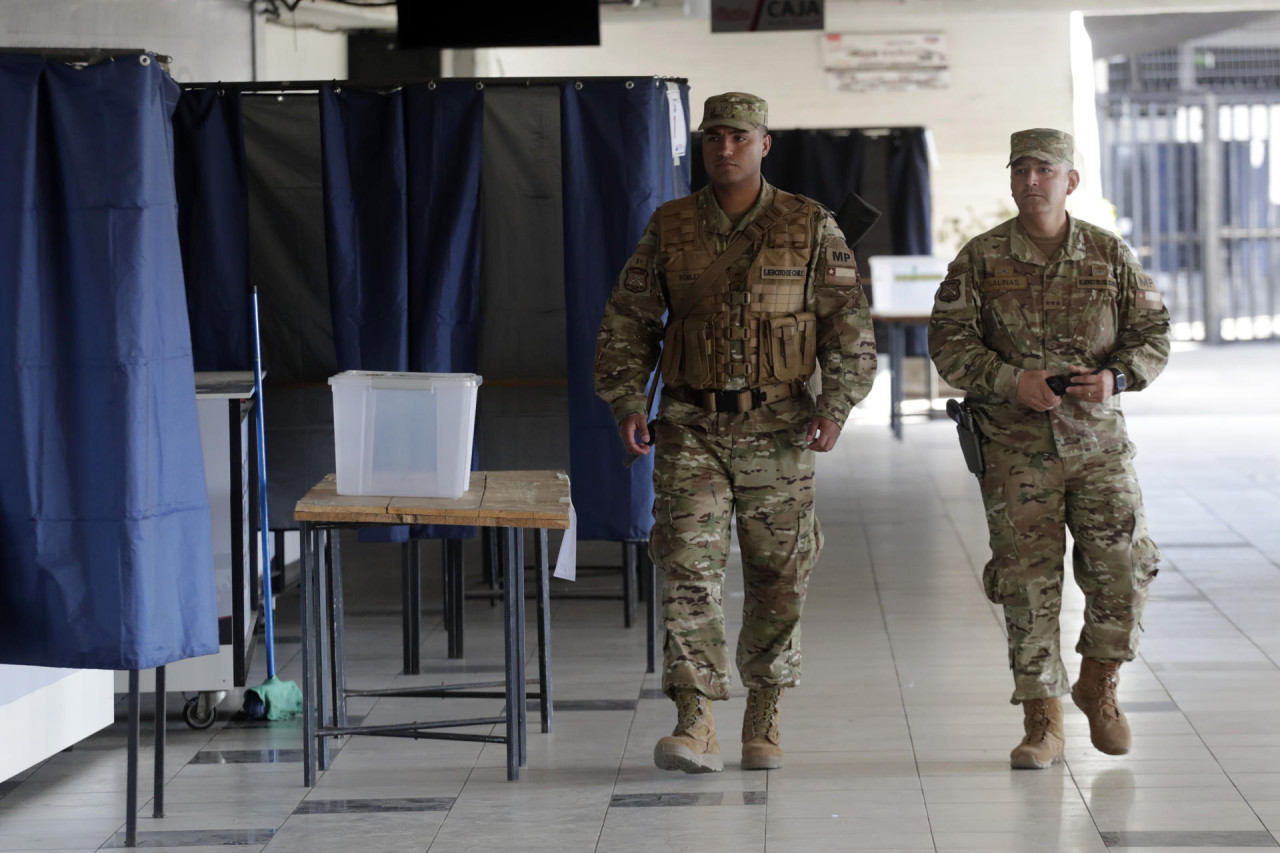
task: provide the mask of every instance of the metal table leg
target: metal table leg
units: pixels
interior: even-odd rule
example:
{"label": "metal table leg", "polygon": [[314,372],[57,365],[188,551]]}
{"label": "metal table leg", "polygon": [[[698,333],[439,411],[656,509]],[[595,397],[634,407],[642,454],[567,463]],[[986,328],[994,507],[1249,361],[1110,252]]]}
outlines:
{"label": "metal table leg", "polygon": [[635,574],[634,553],[630,542],[623,541],[622,546],[623,563],[622,568],[622,579],[624,610],[624,627],[630,628],[633,622],[635,614],[635,595],[633,581]]}
{"label": "metal table leg", "polygon": [[341,564],[340,531],[336,529],[331,532],[330,547],[330,597],[333,617],[331,637],[332,662],[334,687],[333,702],[339,726],[346,726],[348,722],[345,675],[345,621],[343,587]]}
{"label": "metal table leg", "polygon": [[166,731],[166,671],[164,666],[160,666],[155,669],[155,708],[153,802],[153,818],[161,818],[165,817],[163,796]]}
{"label": "metal table leg", "polygon": [[128,680],[127,762],[126,779],[126,818],[125,847],[137,847],[137,794],[140,721],[139,671],[130,669]]}
{"label": "metal table leg", "polygon": [[300,521],[301,568],[301,601],[302,649],[303,731],[303,750],[304,786],[310,788],[316,785],[316,771],[314,754],[316,723],[314,707],[317,686],[314,682],[312,663],[315,657],[313,624],[311,602],[314,579],[314,531],[308,522]]}
{"label": "metal table leg", "polygon": [[[316,676],[316,718],[320,728],[333,725],[332,709],[326,699],[326,692],[331,689],[329,674],[329,643],[330,605],[327,593],[329,529],[317,528],[316,533],[316,546],[314,552],[315,582],[313,586],[313,605],[316,646],[315,670]],[[317,763],[320,771],[329,769],[330,749],[329,739],[322,737],[317,742]]]}
{"label": "metal table leg", "polygon": [[402,614],[404,661],[404,674],[420,674],[420,643],[421,579],[418,549],[418,541],[412,539],[402,545]]}
{"label": "metal table leg", "polygon": [[517,684],[519,648],[516,639],[518,627],[516,616],[517,608],[523,604],[516,599],[517,586],[514,580],[517,564],[515,529],[501,529],[502,544],[499,569],[503,579],[504,638],[506,717],[507,776],[510,782],[519,779],[519,767],[518,758],[520,749],[518,729],[520,718],[518,708],[527,701]]}
{"label": "metal table leg", "polygon": [[528,724],[526,627],[525,578],[525,531],[518,528],[515,532],[516,556],[514,577],[516,610],[517,673],[517,688],[519,700],[516,706],[518,713],[519,753],[519,763],[522,767],[527,765],[527,738]]}
{"label": "metal table leg", "polygon": [[641,542],[641,560],[643,564],[642,572],[647,590],[646,613],[647,647],[647,673],[655,673],[658,601],[659,595],[656,580],[656,568],[645,544]]}
{"label": "metal table leg", "polygon": [[549,538],[547,529],[537,529],[535,533],[535,575],[537,606],[537,626],[539,657],[539,707],[542,733],[550,733],[553,727],[552,679],[551,671],[550,640]]}
{"label": "metal table leg", "polygon": [[889,346],[890,370],[891,428],[896,439],[902,440],[902,422],[903,380],[905,349],[905,327],[897,323],[890,323],[886,325]]}
{"label": "metal table leg", "polygon": [[463,638],[465,586],[462,555],[462,541],[457,539],[445,539],[442,544],[442,556],[445,624],[447,633],[447,654],[450,659],[463,658]]}
{"label": "metal table leg", "polygon": [[[498,529],[485,527],[482,532],[483,541],[485,577],[491,592],[497,590],[502,582],[502,576],[500,566],[501,558],[500,551],[504,546],[500,544],[503,534]],[[490,608],[494,607],[497,602],[497,598],[490,598]]]}

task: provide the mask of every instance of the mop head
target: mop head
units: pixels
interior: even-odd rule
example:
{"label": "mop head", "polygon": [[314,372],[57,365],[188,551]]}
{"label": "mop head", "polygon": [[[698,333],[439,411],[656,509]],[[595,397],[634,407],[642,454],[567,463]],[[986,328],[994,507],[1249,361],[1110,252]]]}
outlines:
{"label": "mop head", "polygon": [[303,710],[303,697],[297,683],[272,676],[259,687],[245,689],[243,709],[244,713],[252,719],[277,721],[290,719]]}

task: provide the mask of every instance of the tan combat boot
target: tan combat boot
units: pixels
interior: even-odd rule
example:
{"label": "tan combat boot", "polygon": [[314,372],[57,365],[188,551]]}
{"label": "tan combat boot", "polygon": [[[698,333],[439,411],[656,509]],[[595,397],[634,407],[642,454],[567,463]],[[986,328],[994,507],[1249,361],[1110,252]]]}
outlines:
{"label": "tan combat boot", "polygon": [[1071,693],[1074,703],[1088,718],[1092,744],[1101,752],[1112,755],[1123,755],[1129,751],[1131,744],[1131,734],[1125,715],[1119,707],[1116,696],[1120,661],[1106,661],[1085,657],[1082,661],[1080,676]]}
{"label": "tan combat boot", "polygon": [[654,750],[654,760],[657,767],[666,770],[681,770],[687,773],[704,773],[721,771],[723,767],[709,699],[697,691],[689,689],[677,689],[674,696],[678,715],[677,725],[672,735],[659,739]]}
{"label": "tan combat boot", "polygon": [[780,713],[779,704],[782,688],[750,689],[744,717],[742,735],[742,770],[764,770],[781,768],[783,764],[783,751],[780,745],[779,720]]}
{"label": "tan combat boot", "polygon": [[1024,711],[1024,725],[1025,735],[1022,741],[1011,753],[1011,767],[1015,769],[1044,769],[1063,760],[1065,741],[1061,699],[1055,698],[1025,700],[1021,703]]}

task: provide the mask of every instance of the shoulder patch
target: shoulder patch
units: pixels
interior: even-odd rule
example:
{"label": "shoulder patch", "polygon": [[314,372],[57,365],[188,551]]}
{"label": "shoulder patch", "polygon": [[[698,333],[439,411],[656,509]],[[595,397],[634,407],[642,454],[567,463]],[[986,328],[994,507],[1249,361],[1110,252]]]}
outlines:
{"label": "shoulder patch", "polygon": [[959,309],[965,305],[965,286],[967,278],[966,274],[962,272],[955,275],[951,275],[939,285],[935,298],[934,311],[947,311]]}
{"label": "shoulder patch", "polygon": [[645,293],[648,289],[648,278],[644,269],[639,267],[631,267],[626,270],[623,286],[629,292],[638,294]]}
{"label": "shoulder patch", "polygon": [[859,283],[859,276],[857,268],[853,266],[840,266],[830,265],[825,268],[823,282],[830,286],[841,288],[849,288]]}
{"label": "shoulder patch", "polygon": [[1164,307],[1162,297],[1159,291],[1154,289],[1143,289],[1138,292],[1136,300],[1136,304],[1139,309],[1150,311],[1156,311],[1160,310]]}
{"label": "shoulder patch", "polygon": [[826,260],[828,265],[837,266],[852,266],[854,263],[854,255],[852,251],[843,246],[832,246],[828,248]]}

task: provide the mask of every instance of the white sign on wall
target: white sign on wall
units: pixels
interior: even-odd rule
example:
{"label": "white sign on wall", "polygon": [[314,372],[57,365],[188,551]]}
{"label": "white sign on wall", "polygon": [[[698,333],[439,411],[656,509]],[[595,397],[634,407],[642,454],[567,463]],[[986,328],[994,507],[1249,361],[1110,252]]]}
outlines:
{"label": "white sign on wall", "polygon": [[851,92],[904,91],[947,88],[950,83],[945,35],[939,32],[886,32],[882,33],[862,33],[828,34],[822,39],[823,58],[829,84],[833,90]]}
{"label": "white sign on wall", "polygon": [[824,0],[711,0],[711,29],[712,33],[731,32],[801,30],[820,30],[825,27]]}

